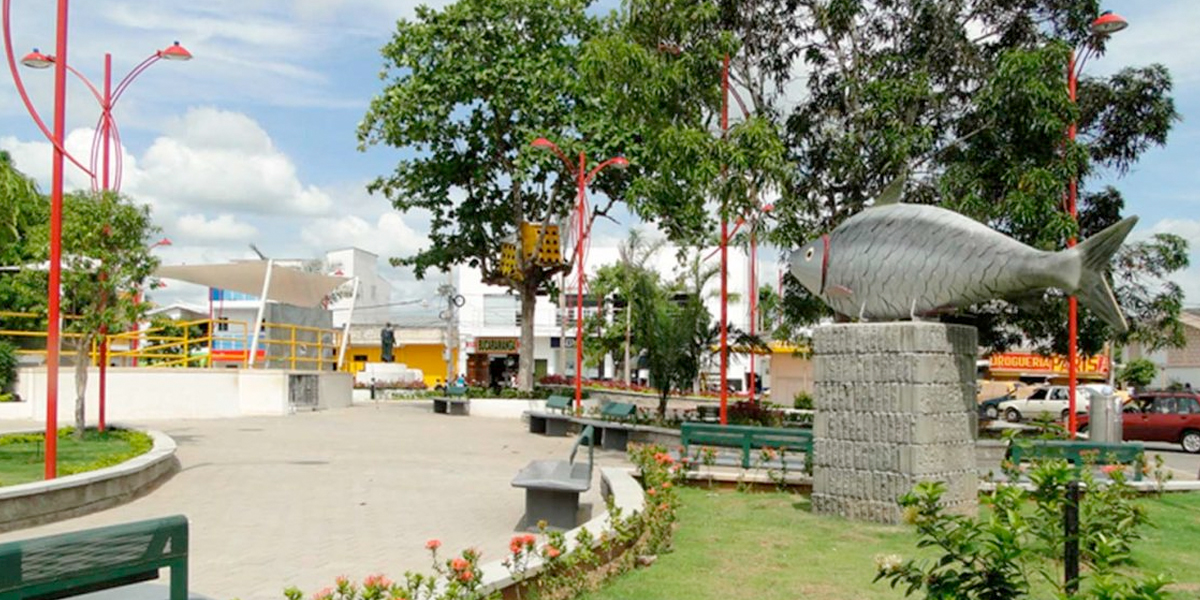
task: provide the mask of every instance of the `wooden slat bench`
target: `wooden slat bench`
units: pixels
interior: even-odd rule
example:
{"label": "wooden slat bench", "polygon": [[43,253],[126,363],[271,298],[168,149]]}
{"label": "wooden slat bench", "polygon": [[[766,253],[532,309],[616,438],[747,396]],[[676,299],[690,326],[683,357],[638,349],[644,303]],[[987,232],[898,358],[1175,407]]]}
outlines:
{"label": "wooden slat bench", "polygon": [[447,386],[445,396],[441,397],[435,397],[433,401],[433,409],[435,413],[443,414],[462,415],[469,415],[470,409],[470,400],[467,396],[468,387],[464,386]]}
{"label": "wooden slat bench", "polygon": [[[538,521],[545,521],[549,527],[568,531],[576,526],[580,494],[590,489],[593,467],[594,429],[589,426],[584,428],[572,447],[568,460],[536,460],[521,469],[511,482],[511,486],[526,489],[526,508],[524,522],[526,529],[535,528]],[[586,443],[588,447],[588,459],[586,465],[575,461],[580,445]]]}
{"label": "wooden slat bench", "polygon": [[[1117,464],[1135,465],[1144,453],[1144,444],[1128,442],[1122,443],[1112,443],[1075,440],[1014,440],[1009,449],[1009,459],[1019,465],[1022,460],[1053,459],[1064,459],[1071,463],[1078,471],[1088,464],[1098,465]],[[1142,478],[1141,470],[1134,468],[1134,480],[1139,482]]]}
{"label": "wooden slat bench", "polygon": [[750,468],[752,451],[756,449],[769,448],[779,449],[785,448],[789,451],[811,452],[813,435],[811,430],[788,428],[771,428],[763,427],[686,422],[681,425],[681,441],[686,455],[690,446],[697,445],[736,448],[741,450],[741,468]]}
{"label": "wooden slat bench", "polygon": [[11,542],[0,544],[0,600],[52,600],[157,579],[161,568],[170,568],[170,600],[188,600],[188,521],[181,515],[167,517]]}

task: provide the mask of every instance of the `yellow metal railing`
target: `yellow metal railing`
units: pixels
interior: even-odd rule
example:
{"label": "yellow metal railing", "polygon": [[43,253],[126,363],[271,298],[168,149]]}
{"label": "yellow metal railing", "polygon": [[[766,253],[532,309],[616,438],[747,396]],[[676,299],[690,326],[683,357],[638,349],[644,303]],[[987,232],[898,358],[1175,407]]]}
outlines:
{"label": "yellow metal railing", "polygon": [[[99,365],[102,343],[110,364],[158,368],[213,368],[220,364],[239,363],[244,367],[250,365],[251,325],[244,321],[224,319],[201,319],[96,337],[89,351],[90,363]],[[343,334],[341,330],[289,324],[264,322],[254,362],[255,366],[307,370],[333,370],[337,367]],[[17,353],[44,356],[46,332],[30,328],[16,329],[9,326],[0,326],[0,339],[10,338],[43,339],[41,347],[30,347],[27,342]],[[0,319],[42,318],[40,314],[0,311]],[[78,339],[81,333],[63,332],[63,339]],[[350,364],[345,360],[341,370],[349,370]]]}

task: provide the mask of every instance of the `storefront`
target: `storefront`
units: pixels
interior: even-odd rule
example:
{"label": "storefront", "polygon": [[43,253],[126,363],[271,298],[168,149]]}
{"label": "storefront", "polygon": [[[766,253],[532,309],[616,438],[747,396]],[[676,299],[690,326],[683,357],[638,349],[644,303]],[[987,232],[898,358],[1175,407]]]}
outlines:
{"label": "storefront", "polygon": [[[1030,353],[995,353],[988,358],[985,379],[1007,381],[1024,381],[1028,383],[1066,383],[1068,373],[1066,357],[1059,355],[1046,356]],[[1078,380],[1107,381],[1110,368],[1109,359],[1105,356],[1078,356],[1076,363]]]}
{"label": "storefront", "polygon": [[466,377],[469,384],[483,387],[500,388],[509,386],[515,379],[519,366],[519,340],[514,337],[480,337],[467,344],[468,356]]}

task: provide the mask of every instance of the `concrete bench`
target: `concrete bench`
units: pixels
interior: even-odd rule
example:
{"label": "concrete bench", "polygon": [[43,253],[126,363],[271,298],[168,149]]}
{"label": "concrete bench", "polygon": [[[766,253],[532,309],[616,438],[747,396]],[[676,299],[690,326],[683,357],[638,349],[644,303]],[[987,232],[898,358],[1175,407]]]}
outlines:
{"label": "concrete bench", "polygon": [[[1140,457],[1144,455],[1144,443],[1109,443],[1078,440],[1074,441],[1062,440],[1014,440],[1009,449],[1009,459],[1018,465],[1023,460],[1063,459],[1074,465],[1077,472],[1088,464],[1100,465],[1113,464],[1136,464]],[[1142,480],[1142,470],[1134,468],[1134,481]]]}
{"label": "concrete bench", "polygon": [[[594,429],[590,426],[585,428],[574,443],[568,460],[535,460],[520,470],[510,484],[514,487],[525,489],[526,498],[524,524],[527,529],[536,528],[538,521],[545,521],[549,527],[568,531],[576,526],[580,494],[590,489],[593,469]],[[588,460],[586,464],[576,462],[576,455],[580,445],[586,443],[588,447]]]}
{"label": "concrete bench", "polygon": [[[529,412],[529,432],[538,433],[550,436],[556,436],[560,437],[568,435],[571,421],[570,412],[572,400],[569,396],[553,395],[547,399],[544,412],[533,411]],[[556,413],[549,412],[555,410],[559,411]]]}
{"label": "concrete bench", "polygon": [[462,386],[447,386],[444,397],[435,397],[433,400],[433,407],[434,413],[457,415],[469,415],[470,409],[470,399],[466,396],[468,387]]}
{"label": "concrete bench", "polygon": [[691,445],[699,445],[736,448],[740,449],[741,459],[740,464],[741,468],[750,468],[752,450],[766,448],[796,450],[806,453],[811,452],[813,436],[811,430],[787,428],[772,428],[752,426],[726,425],[686,422],[681,425],[681,442],[686,456]]}
{"label": "concrete bench", "polygon": [[170,568],[170,600],[187,600],[188,521],[181,515],[167,517],[12,542],[0,544],[0,599],[50,599],[81,595],[92,592],[157,579],[161,568]]}

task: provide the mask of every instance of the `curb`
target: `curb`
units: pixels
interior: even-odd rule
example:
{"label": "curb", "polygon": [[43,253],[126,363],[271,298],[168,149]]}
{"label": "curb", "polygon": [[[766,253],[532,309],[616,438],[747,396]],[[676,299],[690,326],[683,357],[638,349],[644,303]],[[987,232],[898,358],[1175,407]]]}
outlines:
{"label": "curb", "polygon": [[165,434],[155,430],[142,430],[152,438],[153,446],[149,451],[120,464],[93,471],[61,477],[48,481],[41,481],[0,488],[0,533],[7,532],[84,515],[125,503],[147,493],[172,476],[180,467],[175,455],[177,446],[174,440]]}

